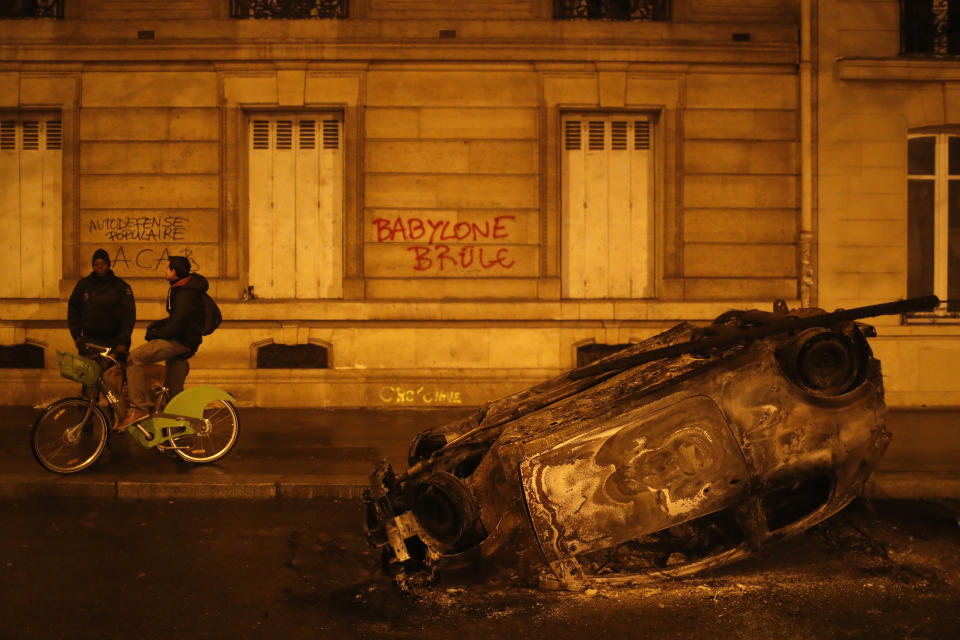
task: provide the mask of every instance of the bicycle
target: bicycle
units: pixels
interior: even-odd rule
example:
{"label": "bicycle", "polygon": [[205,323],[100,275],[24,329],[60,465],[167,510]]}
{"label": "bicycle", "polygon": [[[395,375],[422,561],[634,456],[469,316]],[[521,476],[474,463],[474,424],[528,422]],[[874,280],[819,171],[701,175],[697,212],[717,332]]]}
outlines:
{"label": "bicycle", "polygon": [[[84,385],[84,396],[62,398],[45,407],[32,425],[31,443],[34,456],[41,465],[52,472],[67,474],[84,470],[96,462],[106,446],[109,433],[124,416],[123,364],[119,355],[111,348],[87,343],[84,351],[93,358],[57,350],[61,376]],[[150,416],[127,427],[126,431],[142,446],[177,456],[191,463],[209,463],[220,459],[232,449],[238,439],[239,423],[233,397],[224,390],[211,386],[191,387],[170,398],[170,390],[163,386],[163,365],[147,368],[148,384],[154,399],[153,411]],[[105,404],[98,402],[103,396]]]}

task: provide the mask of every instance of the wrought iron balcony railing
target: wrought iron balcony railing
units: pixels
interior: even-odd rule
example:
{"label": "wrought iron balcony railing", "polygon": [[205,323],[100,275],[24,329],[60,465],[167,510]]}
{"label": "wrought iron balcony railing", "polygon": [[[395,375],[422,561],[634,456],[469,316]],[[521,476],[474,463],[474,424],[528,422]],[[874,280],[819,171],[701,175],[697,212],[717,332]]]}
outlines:
{"label": "wrought iron balcony railing", "polygon": [[0,18],[5,19],[36,18],[43,18],[62,19],[64,15],[64,0],[1,0],[0,5]]}
{"label": "wrought iron balcony railing", "polygon": [[960,55],[960,0],[955,0],[951,3],[947,0],[900,0],[900,19],[901,53],[905,55],[936,56],[953,56]]}
{"label": "wrought iron balcony railing", "polygon": [[231,17],[242,19],[314,19],[335,18],[340,19],[348,17],[348,0],[231,0]]}
{"label": "wrought iron balcony railing", "polygon": [[554,0],[554,18],[566,20],[584,19],[589,20],[617,20],[621,21],[638,20],[664,21],[670,19],[670,0]]}

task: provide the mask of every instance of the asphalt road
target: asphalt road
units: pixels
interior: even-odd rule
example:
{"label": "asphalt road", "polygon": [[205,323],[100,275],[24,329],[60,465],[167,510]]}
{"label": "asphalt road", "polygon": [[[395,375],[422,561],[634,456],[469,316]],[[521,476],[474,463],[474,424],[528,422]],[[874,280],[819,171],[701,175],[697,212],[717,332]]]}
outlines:
{"label": "asphalt road", "polygon": [[580,593],[542,592],[503,580],[480,584],[444,584],[402,593],[377,571],[377,560],[362,538],[360,502],[328,500],[223,501],[109,500],[9,501],[0,501],[0,639],[13,640],[136,638],[144,639],[243,638],[411,638],[464,640],[497,637],[568,639],[611,638],[790,638],[953,639],[960,627],[960,504],[939,502],[861,502],[804,535],[767,549],[759,556],[715,573],[643,587]]}

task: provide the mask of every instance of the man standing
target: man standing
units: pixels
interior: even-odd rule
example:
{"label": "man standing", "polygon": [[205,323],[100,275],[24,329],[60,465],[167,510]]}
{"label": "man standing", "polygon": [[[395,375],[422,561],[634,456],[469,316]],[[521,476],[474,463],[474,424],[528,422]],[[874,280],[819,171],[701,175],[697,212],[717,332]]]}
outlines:
{"label": "man standing", "polygon": [[68,324],[71,335],[79,351],[87,341],[114,348],[118,351],[128,351],[131,341],[131,335],[136,319],[135,300],[130,286],[110,269],[110,257],[104,249],[97,249],[92,256],[93,271],[77,283],[68,301]]}
{"label": "man standing", "polygon": [[176,386],[170,384],[171,374],[178,370],[184,371],[185,360],[193,355],[201,343],[204,323],[204,304],[203,295],[209,287],[207,280],[200,274],[190,272],[191,266],[189,260],[182,256],[171,256],[165,276],[170,285],[166,304],[167,318],[155,321],[148,326],[145,337],[148,342],[131,350],[127,365],[127,382],[131,408],[124,420],[116,426],[119,431],[149,416],[151,408],[146,392],[144,365],[166,360],[168,387]]}

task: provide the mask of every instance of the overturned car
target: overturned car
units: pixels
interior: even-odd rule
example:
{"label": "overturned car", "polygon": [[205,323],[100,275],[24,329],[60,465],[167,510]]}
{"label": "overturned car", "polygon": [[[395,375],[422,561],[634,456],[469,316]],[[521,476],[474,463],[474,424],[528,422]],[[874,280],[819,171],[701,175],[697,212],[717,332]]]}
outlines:
{"label": "overturned car", "polygon": [[384,462],[374,472],[365,498],[367,539],[382,552],[385,569],[401,584],[429,580],[440,572],[512,567],[547,588],[578,589],[597,584],[626,584],[689,574],[744,558],[765,544],[799,533],[835,514],[857,496],[888,444],[881,372],[866,339],[876,333],[857,319],[931,309],[940,302],[933,296],[827,313],[807,307],[790,311],[779,301],[772,311],[729,311],[704,328],[685,323],[598,361],[489,404],[466,419],[422,432],[411,443],[408,471],[398,474]]}

